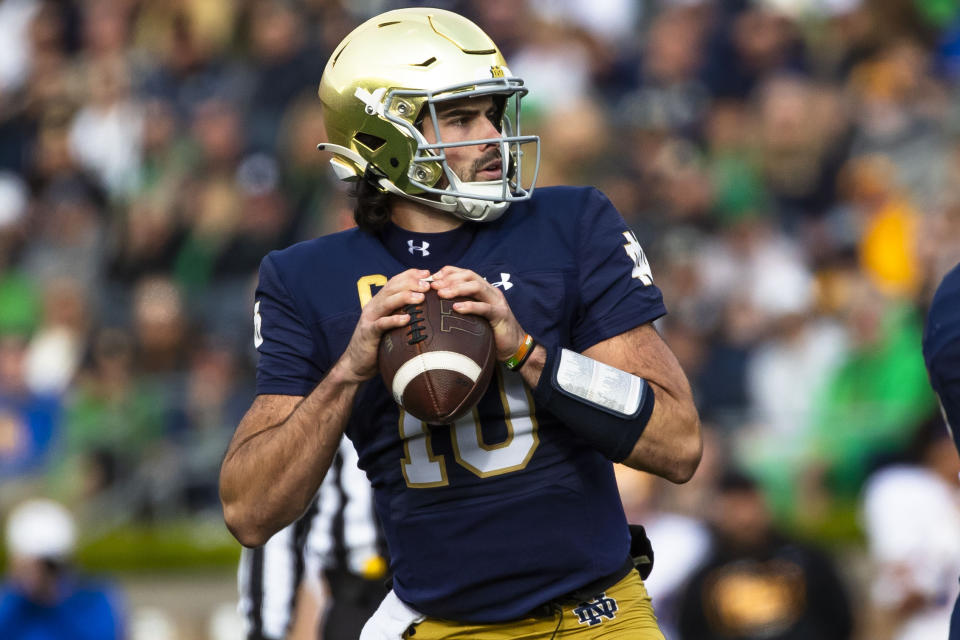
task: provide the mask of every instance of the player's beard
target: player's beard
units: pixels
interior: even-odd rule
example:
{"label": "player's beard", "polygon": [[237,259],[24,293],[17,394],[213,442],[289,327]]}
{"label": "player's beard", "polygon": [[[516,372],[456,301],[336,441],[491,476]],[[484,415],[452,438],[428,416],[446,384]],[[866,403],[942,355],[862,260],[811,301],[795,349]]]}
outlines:
{"label": "player's beard", "polygon": [[501,160],[501,176],[504,169],[500,151],[497,149],[492,149],[476,160],[474,162],[468,177],[457,173],[458,177],[464,182],[473,182],[477,181],[477,174],[486,166],[497,160]]}
{"label": "player's beard", "polygon": [[[499,149],[492,149],[481,156],[468,166],[458,167],[451,166],[452,170],[462,182],[475,182],[477,179],[477,174],[487,165],[497,160],[501,160],[501,173],[505,170]],[[449,180],[443,175],[435,188],[446,189],[449,185]]]}

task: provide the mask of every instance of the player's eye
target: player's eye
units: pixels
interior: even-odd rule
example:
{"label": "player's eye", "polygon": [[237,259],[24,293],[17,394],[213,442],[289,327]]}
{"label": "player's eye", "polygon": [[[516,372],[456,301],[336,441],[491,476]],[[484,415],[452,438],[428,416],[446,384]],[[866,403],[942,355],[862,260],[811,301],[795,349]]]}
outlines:
{"label": "player's eye", "polygon": [[487,118],[498,132],[502,132],[502,121],[500,111],[496,109],[492,109],[485,114]]}

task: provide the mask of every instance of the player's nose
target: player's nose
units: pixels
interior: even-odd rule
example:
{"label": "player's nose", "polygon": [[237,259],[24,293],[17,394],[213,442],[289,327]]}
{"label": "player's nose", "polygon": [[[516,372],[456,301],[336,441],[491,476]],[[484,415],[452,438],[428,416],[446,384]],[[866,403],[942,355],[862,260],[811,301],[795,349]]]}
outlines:
{"label": "player's nose", "polygon": [[[500,132],[491,120],[486,117],[482,119],[483,124],[480,133],[480,139],[489,139],[500,138],[501,134]],[[491,145],[496,145],[496,142],[484,143],[484,147]]]}

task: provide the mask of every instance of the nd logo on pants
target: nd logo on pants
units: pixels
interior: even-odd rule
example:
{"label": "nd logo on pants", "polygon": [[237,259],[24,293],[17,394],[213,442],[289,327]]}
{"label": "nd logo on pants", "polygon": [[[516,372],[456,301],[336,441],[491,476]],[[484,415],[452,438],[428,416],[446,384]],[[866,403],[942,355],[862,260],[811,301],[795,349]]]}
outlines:
{"label": "nd logo on pants", "polygon": [[627,638],[634,640],[664,640],[643,582],[636,571],[631,571],[625,578],[587,602],[569,602],[557,607],[553,617],[545,616],[495,624],[471,625],[429,618],[411,627],[404,635],[404,639],[421,640],[584,640]]}

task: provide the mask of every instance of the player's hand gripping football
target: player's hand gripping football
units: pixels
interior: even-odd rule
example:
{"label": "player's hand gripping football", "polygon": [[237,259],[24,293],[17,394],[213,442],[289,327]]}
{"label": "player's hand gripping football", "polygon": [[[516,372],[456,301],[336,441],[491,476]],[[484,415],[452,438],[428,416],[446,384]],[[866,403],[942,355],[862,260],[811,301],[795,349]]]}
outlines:
{"label": "player's hand gripping football", "polygon": [[526,334],[515,317],[501,290],[495,287],[471,270],[450,266],[445,266],[439,271],[433,274],[432,286],[441,298],[467,297],[472,300],[454,303],[454,308],[458,313],[479,315],[487,319],[493,330],[498,362],[503,362],[516,352]]}
{"label": "player's hand gripping football", "polygon": [[355,382],[362,382],[375,376],[378,372],[378,348],[383,333],[406,324],[411,319],[407,313],[395,313],[404,306],[410,304],[418,304],[424,300],[424,292],[430,289],[430,284],[424,280],[430,276],[427,270],[410,269],[391,278],[376,295],[372,297],[364,307],[349,344],[337,364],[346,379]]}

